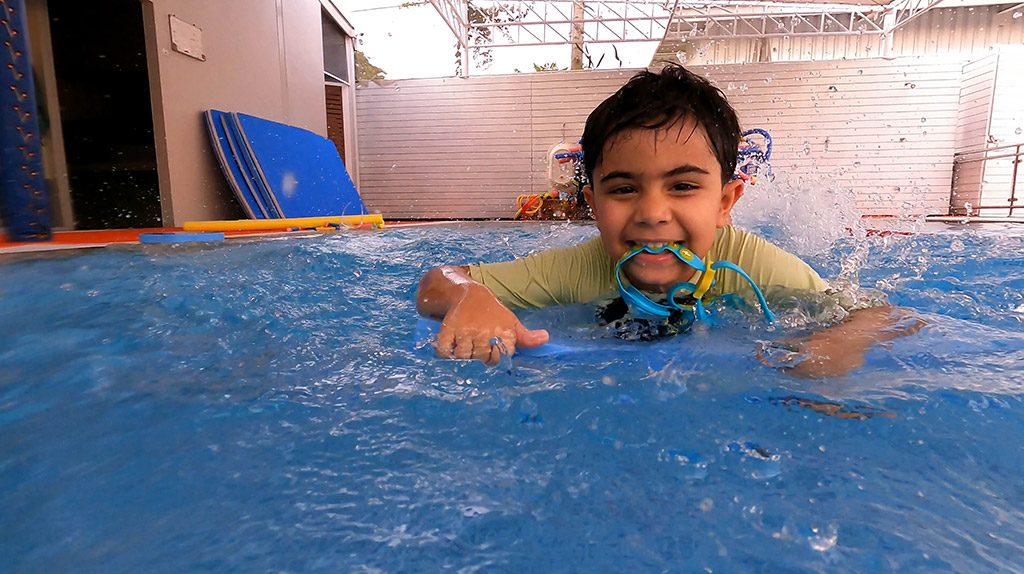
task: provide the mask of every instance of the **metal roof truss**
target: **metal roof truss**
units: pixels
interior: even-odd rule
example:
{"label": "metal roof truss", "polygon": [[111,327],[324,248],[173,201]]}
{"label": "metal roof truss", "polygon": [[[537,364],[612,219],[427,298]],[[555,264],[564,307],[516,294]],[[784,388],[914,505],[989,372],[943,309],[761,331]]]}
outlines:
{"label": "metal roof truss", "polygon": [[[846,4],[741,1],[678,2],[673,0],[475,0],[474,6],[496,11],[501,22],[470,22],[468,16],[468,0],[429,0],[461,43],[466,48],[556,45],[572,44],[575,38],[581,38],[584,43],[646,42],[666,40],[801,36],[842,36],[866,34],[888,34],[940,4],[944,0],[897,0],[885,6]],[[480,35],[468,34],[470,28],[497,28],[499,32],[490,34],[491,42],[483,44]]]}

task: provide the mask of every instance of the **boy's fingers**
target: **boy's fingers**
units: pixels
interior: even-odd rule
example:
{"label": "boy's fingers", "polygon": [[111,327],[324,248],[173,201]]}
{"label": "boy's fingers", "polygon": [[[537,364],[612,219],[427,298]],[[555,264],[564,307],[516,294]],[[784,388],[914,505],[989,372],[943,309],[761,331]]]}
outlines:
{"label": "boy's fingers", "polygon": [[455,343],[453,335],[449,332],[442,330],[438,335],[437,343],[435,349],[436,356],[440,358],[450,359],[454,357],[454,351]]}
{"label": "boy's fingers", "polygon": [[533,348],[547,343],[549,339],[549,333],[544,329],[532,330],[528,329],[520,323],[516,326],[515,337],[516,345],[523,348]]}
{"label": "boy's fingers", "polygon": [[502,355],[500,347],[492,344],[488,346],[489,351],[488,355],[483,362],[489,366],[496,366],[500,361]]}
{"label": "boy's fingers", "polygon": [[452,358],[461,359],[469,359],[473,358],[473,353],[474,347],[472,338],[468,336],[461,336],[457,335],[455,338],[455,344],[452,355]]}

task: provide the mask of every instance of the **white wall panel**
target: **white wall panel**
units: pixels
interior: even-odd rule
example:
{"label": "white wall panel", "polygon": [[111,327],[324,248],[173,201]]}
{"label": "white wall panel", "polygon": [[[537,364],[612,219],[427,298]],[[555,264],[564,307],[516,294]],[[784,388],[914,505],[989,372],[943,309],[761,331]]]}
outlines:
{"label": "white wall panel", "polygon": [[[999,51],[992,103],[992,110],[989,130],[993,147],[1024,144],[1024,77],[1021,73],[1024,68],[1024,47],[1017,46],[1011,48],[1005,47]],[[991,160],[986,163],[980,201],[982,205],[1009,205],[1016,158],[1010,157]],[[1022,199],[1016,203],[1024,209],[1024,165],[1017,168],[1016,196]],[[993,216],[1002,216],[1009,215],[1007,211],[995,209],[983,211],[982,215]],[[1014,148],[1001,151],[998,155],[1014,151]],[[1014,212],[1015,216],[1024,213],[1023,209]]]}
{"label": "white wall panel", "polygon": [[[985,148],[988,138],[992,104],[998,59],[998,55],[994,53],[965,65],[963,71],[956,129],[955,150],[959,153],[964,153]],[[952,183],[951,210],[955,213],[963,212],[967,203],[975,206],[980,204],[980,192],[984,176],[985,164],[976,158],[960,162],[955,166],[954,179]]]}
{"label": "white wall panel", "polygon": [[[518,194],[548,192],[546,151],[561,140],[574,142],[580,137],[585,119],[593,107],[623,84],[635,70],[613,72],[587,71],[457,79],[415,80],[364,86],[357,90],[360,152],[361,193],[368,206],[390,218],[507,218],[513,215]],[[945,59],[880,59],[691,67],[718,85],[737,109],[743,126],[767,128],[774,137],[773,169],[793,181],[819,182],[850,188],[856,194],[858,207],[866,214],[904,214],[909,203],[917,213],[947,213],[962,65]]]}

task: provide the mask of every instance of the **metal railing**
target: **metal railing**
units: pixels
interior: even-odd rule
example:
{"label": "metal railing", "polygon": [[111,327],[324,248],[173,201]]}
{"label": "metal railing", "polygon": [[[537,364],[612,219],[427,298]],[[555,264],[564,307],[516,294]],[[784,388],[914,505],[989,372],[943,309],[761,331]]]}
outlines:
{"label": "metal railing", "polygon": [[[967,215],[975,215],[982,210],[1004,209],[1008,211],[1007,215],[1012,217],[1018,200],[1016,196],[1017,179],[1024,154],[1024,143],[1019,143],[959,153],[954,154],[953,183],[950,200],[950,212],[965,211]],[[1005,205],[987,204],[974,205],[968,201],[960,206],[956,205],[957,194],[964,195],[963,189],[959,189],[961,176],[966,165],[980,163],[982,168],[979,172],[976,190],[978,201],[982,201],[982,186],[986,179],[982,175],[990,164],[985,163],[1006,158],[1012,158],[1012,172],[1009,183],[1009,196]],[[994,182],[989,181],[989,186]]]}

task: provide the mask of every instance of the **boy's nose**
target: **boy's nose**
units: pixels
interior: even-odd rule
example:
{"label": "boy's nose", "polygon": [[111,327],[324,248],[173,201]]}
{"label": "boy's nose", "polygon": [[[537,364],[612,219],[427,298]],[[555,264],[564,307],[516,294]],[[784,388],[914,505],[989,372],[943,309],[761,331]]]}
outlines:
{"label": "boy's nose", "polygon": [[660,224],[668,221],[671,216],[668,203],[656,193],[641,193],[635,213],[635,218],[639,223],[650,224]]}

